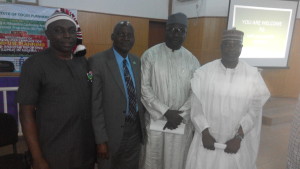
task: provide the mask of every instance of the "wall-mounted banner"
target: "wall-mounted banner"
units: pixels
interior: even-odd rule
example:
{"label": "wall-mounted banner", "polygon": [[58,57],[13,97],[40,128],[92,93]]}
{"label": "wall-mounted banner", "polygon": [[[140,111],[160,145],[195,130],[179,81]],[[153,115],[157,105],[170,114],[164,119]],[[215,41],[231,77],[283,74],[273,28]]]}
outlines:
{"label": "wall-mounted banner", "polygon": [[[29,57],[34,54],[48,48],[49,44],[45,35],[44,31],[45,31],[44,27],[46,19],[53,14],[56,8],[50,8],[35,6],[26,5],[8,4],[0,4],[0,60],[10,61],[14,63],[15,71],[18,72],[21,70],[22,63]],[[76,17],[77,11],[75,10],[70,10]]]}

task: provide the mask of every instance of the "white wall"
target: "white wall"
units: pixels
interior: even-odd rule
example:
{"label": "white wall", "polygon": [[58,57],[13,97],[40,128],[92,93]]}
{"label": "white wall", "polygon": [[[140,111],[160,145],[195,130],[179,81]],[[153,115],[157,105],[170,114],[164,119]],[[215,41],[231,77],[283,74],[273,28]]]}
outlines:
{"label": "white wall", "polygon": [[[56,7],[60,7],[76,9],[86,11],[112,14],[121,15],[141,17],[148,18],[167,19],[168,15],[168,0],[39,0],[39,6]],[[228,14],[228,9],[230,0],[193,0],[184,2],[180,2],[177,0],[173,0],[172,13],[181,12],[185,13],[189,18],[193,17],[210,16],[217,16],[226,17]],[[300,4],[298,8],[297,18],[300,18]],[[270,1],[280,1],[278,0],[267,0]]]}
{"label": "white wall", "polygon": [[167,19],[168,13],[168,6],[169,0],[39,0],[39,6],[56,7],[60,7],[76,9],[85,11],[89,11],[103,13],[122,15],[130,16],[134,16],[148,18]]}
{"label": "white wall", "polygon": [[[190,17],[209,16],[219,16],[224,17],[228,16],[228,12],[229,4],[230,0],[195,0],[183,2],[179,2],[178,0],[173,0],[173,2],[172,13],[181,12],[185,13],[190,19]],[[298,5],[297,19],[298,18],[300,18],[300,5]],[[280,1],[278,0],[267,0],[270,1]]]}
{"label": "white wall", "polygon": [[173,2],[172,13],[181,12],[185,13],[189,18],[192,17],[211,16],[227,16],[228,10],[229,0],[197,0],[182,2],[177,1],[179,0],[173,0]]}

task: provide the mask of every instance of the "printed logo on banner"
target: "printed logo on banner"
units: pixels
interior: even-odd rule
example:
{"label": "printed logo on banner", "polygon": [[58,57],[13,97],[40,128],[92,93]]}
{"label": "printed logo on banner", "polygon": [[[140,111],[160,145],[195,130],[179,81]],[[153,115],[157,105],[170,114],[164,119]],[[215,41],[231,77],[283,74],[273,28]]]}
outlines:
{"label": "printed logo on banner", "polygon": [[[10,61],[13,62],[17,73],[19,72],[24,61],[29,57],[49,47],[48,41],[46,36],[44,32],[44,28],[45,22],[49,16],[51,16],[56,9],[57,8],[49,8],[37,6],[10,4],[0,4],[0,60]],[[71,10],[76,16],[77,10]]]}

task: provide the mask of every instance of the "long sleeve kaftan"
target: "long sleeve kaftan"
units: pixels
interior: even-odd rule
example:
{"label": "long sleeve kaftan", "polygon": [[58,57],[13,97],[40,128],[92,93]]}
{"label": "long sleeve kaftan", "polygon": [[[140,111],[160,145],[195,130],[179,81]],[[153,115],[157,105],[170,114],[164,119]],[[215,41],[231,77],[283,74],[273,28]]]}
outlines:
{"label": "long sleeve kaftan", "polygon": [[[199,66],[199,62],[189,51],[182,47],[178,50],[173,51],[166,46],[165,43],[161,43],[147,50],[142,57],[142,101],[147,110],[147,115],[146,119],[148,136],[148,141],[145,147],[145,164],[144,169],[183,169],[185,164],[186,155],[192,138],[192,126],[189,119],[190,109],[190,98],[191,92],[190,81],[194,72]],[[184,135],[181,135],[154,131],[149,129],[150,119],[155,120],[162,119],[166,120],[163,115],[169,109],[183,111],[185,115],[184,117],[186,125]]]}
{"label": "long sleeve kaftan", "polygon": [[[200,67],[195,73],[191,82],[193,94],[191,102],[192,106],[191,111],[191,119],[195,127],[195,134],[188,155],[186,169],[256,169],[255,164],[259,146],[262,112],[262,107],[269,97],[270,94],[257,68],[252,67],[241,61],[240,61],[235,69],[226,69],[219,59]],[[202,142],[202,132],[205,128],[209,128],[210,133],[216,140],[216,142],[225,144],[228,140],[232,139],[237,132],[241,125],[245,135],[239,150],[236,154],[231,154],[225,153],[223,149],[209,150],[204,148]]]}

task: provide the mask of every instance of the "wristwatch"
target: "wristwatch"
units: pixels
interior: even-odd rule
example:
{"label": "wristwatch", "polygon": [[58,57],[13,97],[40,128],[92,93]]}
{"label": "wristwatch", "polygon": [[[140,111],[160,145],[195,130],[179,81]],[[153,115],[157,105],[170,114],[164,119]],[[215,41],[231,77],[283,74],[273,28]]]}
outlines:
{"label": "wristwatch", "polygon": [[237,132],[235,135],[235,138],[237,138],[241,140],[243,140],[244,136],[243,136]]}

